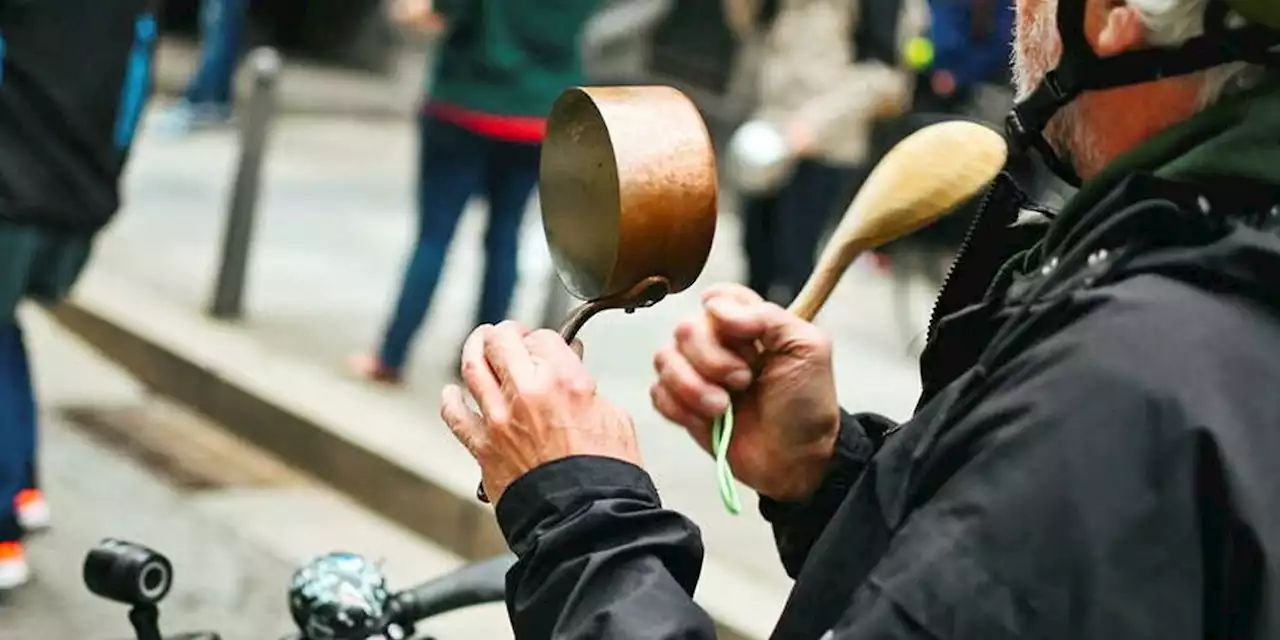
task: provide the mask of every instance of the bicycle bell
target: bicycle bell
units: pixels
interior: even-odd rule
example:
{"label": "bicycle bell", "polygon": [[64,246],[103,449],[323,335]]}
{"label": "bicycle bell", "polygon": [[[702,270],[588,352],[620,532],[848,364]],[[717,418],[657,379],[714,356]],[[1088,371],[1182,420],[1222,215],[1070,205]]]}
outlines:
{"label": "bicycle bell", "polygon": [[790,176],[794,170],[797,160],[789,142],[780,127],[769,121],[757,119],[748,121],[737,129],[731,138],[727,148],[728,155],[726,169],[732,183],[739,192],[750,195],[758,195],[776,192]]}
{"label": "bicycle bell", "polygon": [[380,568],[360,555],[349,553],[331,553],[313,559],[294,573],[289,591],[289,606],[294,622],[307,640],[365,640],[372,637],[396,638],[402,635],[393,629],[387,629],[390,597],[386,579]]}

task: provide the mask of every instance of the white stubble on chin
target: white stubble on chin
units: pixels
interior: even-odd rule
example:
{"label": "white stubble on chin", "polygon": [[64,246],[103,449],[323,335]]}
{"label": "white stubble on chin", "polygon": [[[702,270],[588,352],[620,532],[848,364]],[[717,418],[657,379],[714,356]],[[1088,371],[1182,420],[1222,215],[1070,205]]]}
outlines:
{"label": "white stubble on chin", "polygon": [[[1018,99],[1023,99],[1037,88],[1049,71],[1057,65],[1061,55],[1061,41],[1058,33],[1056,20],[1057,0],[1025,0],[1018,3],[1018,15],[1014,52],[1014,82]],[[1078,159],[1091,158],[1097,153],[1096,145],[1081,125],[1080,105],[1073,101],[1061,109],[1045,128],[1044,137],[1061,152],[1064,148],[1069,150],[1069,155]]]}

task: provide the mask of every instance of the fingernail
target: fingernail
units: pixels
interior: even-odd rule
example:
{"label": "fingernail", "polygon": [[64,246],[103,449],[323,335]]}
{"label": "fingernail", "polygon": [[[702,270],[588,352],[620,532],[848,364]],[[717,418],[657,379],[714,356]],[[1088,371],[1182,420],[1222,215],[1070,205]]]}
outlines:
{"label": "fingernail", "polygon": [[728,408],[729,400],[728,395],[722,391],[707,392],[702,398],[701,402],[707,410],[716,413],[722,413]]}
{"label": "fingernail", "polygon": [[738,370],[731,373],[726,377],[726,381],[732,388],[740,390],[748,387],[751,382],[751,373],[746,370]]}

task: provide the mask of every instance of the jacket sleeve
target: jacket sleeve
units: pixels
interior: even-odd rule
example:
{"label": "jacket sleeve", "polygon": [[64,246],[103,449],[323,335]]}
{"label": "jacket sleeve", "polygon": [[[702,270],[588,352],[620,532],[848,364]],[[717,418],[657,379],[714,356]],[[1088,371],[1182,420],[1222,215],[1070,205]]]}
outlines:
{"label": "jacket sleeve", "polygon": [[628,640],[715,639],[713,620],[691,599],[700,573],[704,553],[698,528],[678,513],[663,509],[649,475],[636,466],[609,458],[578,456],[543,465],[522,477],[510,486],[497,505],[498,522],[518,561],[507,575],[507,604],[516,637],[523,640],[620,638]]}
{"label": "jacket sleeve", "polygon": [[772,525],[777,546],[784,568],[792,579],[797,577],[814,544],[885,438],[897,426],[890,419],[874,414],[852,414],[842,411],[840,432],[834,457],[820,487],[809,500],[801,503],[780,502],[760,495],[760,508],[762,516]]}
{"label": "jacket sleeve", "polygon": [[[1199,639],[1204,637],[1204,552],[1198,491],[1201,449],[1185,398],[1178,390],[1188,369],[1160,350],[1181,351],[1143,335],[1153,323],[1125,325],[1100,317],[1056,334],[994,371],[969,411],[925,429],[911,447],[911,478],[904,490],[884,501],[886,522],[893,534],[888,550],[853,594],[851,607],[832,631],[835,640],[910,639],[985,640],[1111,638]],[[843,522],[832,526],[857,527],[866,523]]]}

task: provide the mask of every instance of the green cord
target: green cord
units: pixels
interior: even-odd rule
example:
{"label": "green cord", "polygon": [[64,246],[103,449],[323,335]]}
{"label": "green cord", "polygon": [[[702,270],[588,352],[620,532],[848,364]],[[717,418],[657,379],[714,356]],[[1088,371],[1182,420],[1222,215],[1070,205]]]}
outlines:
{"label": "green cord", "polygon": [[741,512],[741,503],[736,484],[728,459],[729,446],[733,431],[733,422],[732,407],[727,412],[715,421],[712,428],[712,448],[714,452],[716,462],[717,484],[723,504],[730,514],[737,515]]}

